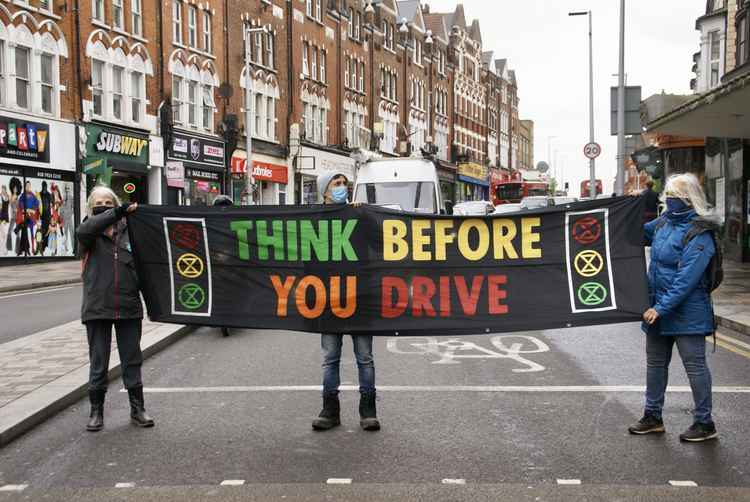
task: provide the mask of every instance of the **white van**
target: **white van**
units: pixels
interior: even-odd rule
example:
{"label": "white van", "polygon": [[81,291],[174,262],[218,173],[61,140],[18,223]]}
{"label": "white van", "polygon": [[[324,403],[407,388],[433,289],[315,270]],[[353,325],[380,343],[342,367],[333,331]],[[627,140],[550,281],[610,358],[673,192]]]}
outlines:
{"label": "white van", "polygon": [[[442,198],[435,164],[430,160],[422,158],[395,158],[372,160],[360,165],[354,187],[354,202],[359,202],[386,207],[403,211],[430,214],[446,214],[446,205]],[[451,208],[449,203],[449,213]]]}

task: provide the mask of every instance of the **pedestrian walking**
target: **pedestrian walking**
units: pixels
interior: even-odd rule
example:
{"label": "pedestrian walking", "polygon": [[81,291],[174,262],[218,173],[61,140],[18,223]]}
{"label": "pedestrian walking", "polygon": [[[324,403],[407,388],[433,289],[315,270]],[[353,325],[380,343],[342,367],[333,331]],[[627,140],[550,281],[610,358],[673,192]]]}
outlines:
{"label": "pedestrian walking", "polygon": [[[339,371],[343,338],[342,334],[321,333],[321,342],[323,361],[323,408],[318,417],[312,421],[313,430],[327,430],[340,425],[340,410],[339,395],[340,375]],[[360,397],[359,407],[360,425],[364,430],[375,431],[380,429],[380,424],[377,418],[374,359],[372,352],[373,339],[371,335],[351,335],[354,353],[358,369]],[[345,175],[337,172],[329,172],[319,176],[317,180],[318,191],[325,204],[346,204],[348,200],[348,180]]]}
{"label": "pedestrian walking", "polygon": [[643,191],[642,195],[645,204],[644,215],[644,224],[656,219],[658,214],[659,196],[653,189],[655,183],[650,179],[646,184],[646,190]]}
{"label": "pedestrian walking", "polygon": [[715,220],[697,178],[691,174],[682,174],[669,177],[664,192],[667,211],[662,216],[644,226],[647,245],[651,245],[651,261],[648,274],[650,307],[643,315],[643,329],[646,334],[647,378],[644,417],[628,429],[631,434],[661,433],[665,431],[662,415],[668,379],[668,372],[674,344],[677,347],[689,380],[694,401],[694,422],[690,428],[679,436],[680,440],[695,442],[717,438],[717,432],[712,417],[712,390],[711,375],[705,356],[706,336],[715,331],[713,310],[710,298],[711,285],[710,264],[716,250],[712,229],[716,228]]}
{"label": "pedestrian walking", "polygon": [[131,422],[141,427],[152,427],[155,421],[145,413],[141,369],[143,359],[140,347],[143,312],[139,290],[139,284],[129,240],[125,215],[136,210],[137,204],[121,204],[116,194],[106,186],[96,186],[87,200],[88,216],[79,226],[77,235],[83,260],[83,294],[81,318],[86,327],[89,349],[90,374],[89,379],[90,417],[86,430],[99,432],[103,427],[103,408],[108,382],[108,372],[113,326],[115,330],[122,371],[122,379],[129,396]]}

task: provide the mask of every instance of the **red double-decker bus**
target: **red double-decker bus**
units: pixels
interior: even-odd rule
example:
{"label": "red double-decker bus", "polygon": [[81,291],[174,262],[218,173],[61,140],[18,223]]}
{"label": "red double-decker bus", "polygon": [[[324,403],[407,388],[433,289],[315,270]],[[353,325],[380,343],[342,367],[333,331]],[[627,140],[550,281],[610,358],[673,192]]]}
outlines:
{"label": "red double-decker bus", "polygon": [[493,203],[496,205],[511,203],[520,203],[524,197],[535,196],[551,196],[549,183],[540,181],[522,181],[514,180],[508,181],[496,182],[492,184],[492,189]]}

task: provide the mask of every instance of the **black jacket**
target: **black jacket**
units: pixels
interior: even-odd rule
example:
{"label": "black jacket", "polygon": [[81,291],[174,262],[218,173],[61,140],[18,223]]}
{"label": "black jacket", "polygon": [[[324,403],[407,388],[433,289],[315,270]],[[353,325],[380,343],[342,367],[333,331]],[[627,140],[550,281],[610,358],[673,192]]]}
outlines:
{"label": "black jacket", "polygon": [[[78,227],[77,236],[83,258],[83,294],[81,314],[81,322],[98,319],[116,320],[121,319],[143,319],[143,313],[138,280],[126,225],[121,208],[107,210],[101,214],[88,217]],[[105,235],[105,230],[114,223],[115,231],[111,237]]]}

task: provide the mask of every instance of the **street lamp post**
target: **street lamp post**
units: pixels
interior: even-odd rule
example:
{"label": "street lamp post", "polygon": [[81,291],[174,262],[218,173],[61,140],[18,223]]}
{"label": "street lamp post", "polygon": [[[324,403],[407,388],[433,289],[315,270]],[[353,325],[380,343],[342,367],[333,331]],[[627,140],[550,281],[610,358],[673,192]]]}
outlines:
{"label": "street lamp post", "polygon": [[253,91],[253,80],[251,74],[251,38],[253,33],[261,32],[265,34],[269,31],[266,27],[252,28],[245,28],[245,96],[246,100],[245,113],[246,155],[245,189],[246,189],[248,204],[255,204],[254,189],[255,182],[252,173],[252,108],[254,100]]}
{"label": "street lamp post", "polygon": [[[583,12],[570,12],[568,16],[578,16],[587,15],[589,23],[589,107],[590,135],[589,142],[594,144],[595,140],[594,115],[594,104],[593,61],[593,49],[592,26],[592,11],[585,11]],[[589,163],[590,186],[589,195],[593,200],[596,196],[596,187],[595,158],[590,158]]]}
{"label": "street lamp post", "polygon": [[624,26],[625,14],[625,0],[620,0],[619,64],[618,87],[618,111],[617,115],[618,137],[617,168],[616,184],[615,189],[618,195],[624,195],[625,175],[625,80],[624,57],[625,25]]}

